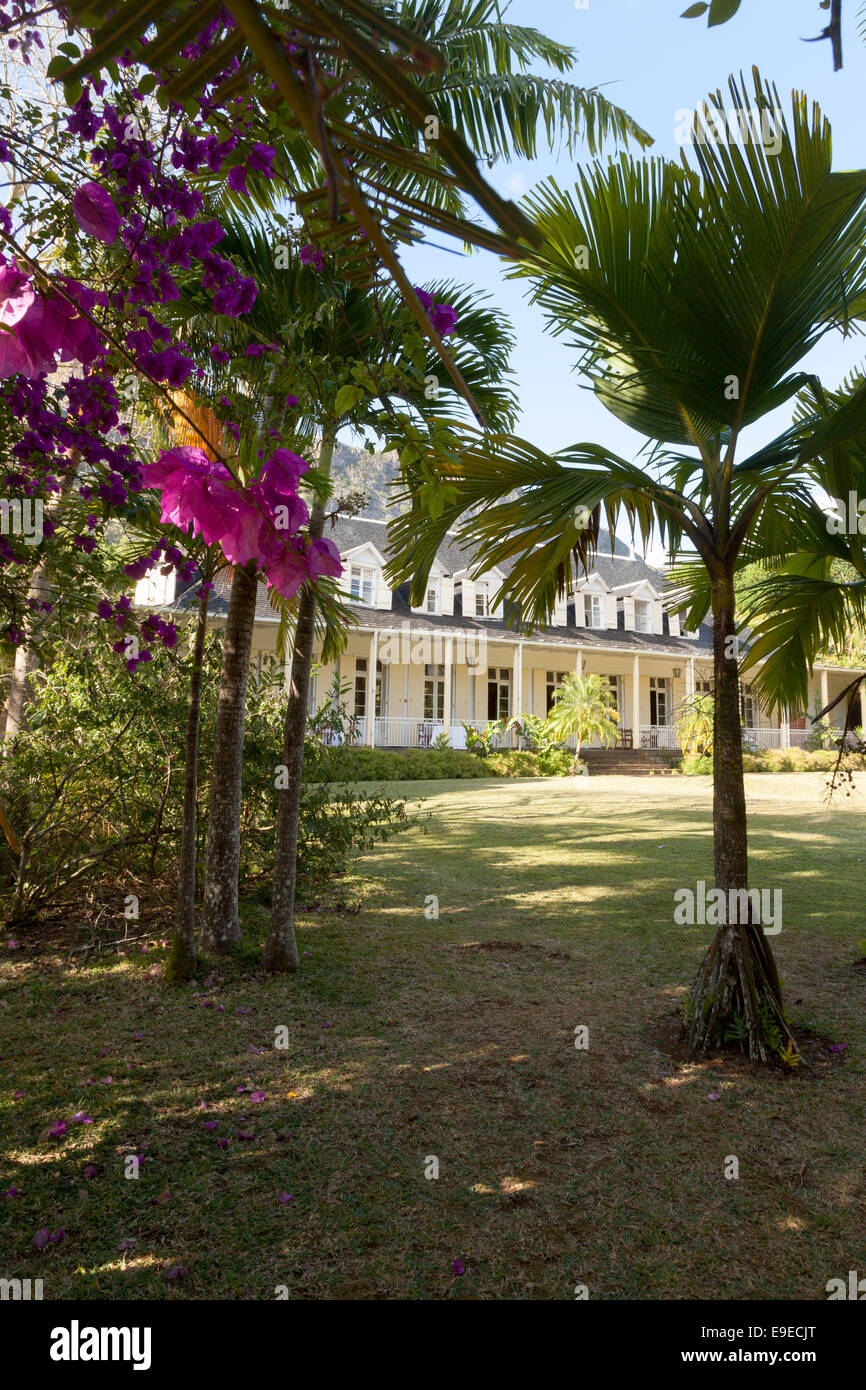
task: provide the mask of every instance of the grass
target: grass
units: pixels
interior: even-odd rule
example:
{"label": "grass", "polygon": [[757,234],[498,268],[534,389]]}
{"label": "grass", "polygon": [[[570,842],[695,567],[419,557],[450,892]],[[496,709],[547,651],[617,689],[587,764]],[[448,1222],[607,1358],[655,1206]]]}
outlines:
{"label": "grass", "polygon": [[[402,792],[432,812],[430,823],[367,855],[353,875],[359,913],[308,913],[300,921],[303,973],[291,980],[263,980],[249,952],[186,988],[169,988],[159,978],[166,952],[153,937],[128,951],[72,956],[59,946],[3,951],[0,1037],[5,1065],[0,1101],[0,1190],[15,1185],[22,1195],[0,1199],[1,1277],[42,1277],[47,1298],[273,1299],[278,1288],[293,1298],[572,1298],[577,1283],[602,1299],[824,1299],[827,1280],[866,1268],[866,1170],[863,1159],[866,977],[853,964],[863,953],[864,777],[855,796],[827,810],[818,774],[748,778],[753,883],[783,889],[784,928],[774,942],[793,1020],[849,1046],[834,1063],[798,1074],[762,1073],[731,1056],[685,1064],[664,1048],[710,929],[673,925],[673,890],[712,877],[709,779],[622,778],[407,784]],[[48,1139],[48,1126],[83,1110],[94,1120]],[[246,926],[253,944],[267,927],[263,908],[249,906]],[[41,1227],[66,1234],[39,1254],[32,1238]],[[143,1153],[138,1179],[123,1177],[126,1158]],[[589,1050],[574,1049],[574,1029],[589,1027]],[[730,1155],[739,1159],[739,1180],[723,1176]],[[273,1046],[280,1026],[288,1028],[288,1049]]]}

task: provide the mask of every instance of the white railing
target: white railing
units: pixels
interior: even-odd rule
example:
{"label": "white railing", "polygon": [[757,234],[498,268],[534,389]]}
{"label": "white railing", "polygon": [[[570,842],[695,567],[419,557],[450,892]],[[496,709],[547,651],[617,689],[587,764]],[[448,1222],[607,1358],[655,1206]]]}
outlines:
{"label": "white railing", "polygon": [[742,729],[742,736],[743,746],[747,751],[753,749],[781,748],[781,730],[777,728],[764,728],[745,725]]}
{"label": "white railing", "polygon": [[640,748],[647,750],[663,750],[677,752],[681,751],[675,728],[672,724],[663,726],[640,726]]}
{"label": "white railing", "polygon": [[415,717],[377,717],[375,721],[375,743],[376,747],[409,748],[428,748],[433,744],[436,738],[443,730],[442,720],[431,720]]}

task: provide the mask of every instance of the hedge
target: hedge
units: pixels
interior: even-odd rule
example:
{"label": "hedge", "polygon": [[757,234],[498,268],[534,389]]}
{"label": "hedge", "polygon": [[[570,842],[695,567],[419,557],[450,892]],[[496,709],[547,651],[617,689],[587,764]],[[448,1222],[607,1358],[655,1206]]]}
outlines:
{"label": "hedge", "polygon": [[329,750],[324,763],[305,766],[304,777],[311,781],[395,781],[556,776],[566,775],[571,772],[574,757],[563,749],[542,755],[518,751],[503,751],[484,758],[464,751],[427,749],[411,750],[385,750],[366,747],[343,747]]}

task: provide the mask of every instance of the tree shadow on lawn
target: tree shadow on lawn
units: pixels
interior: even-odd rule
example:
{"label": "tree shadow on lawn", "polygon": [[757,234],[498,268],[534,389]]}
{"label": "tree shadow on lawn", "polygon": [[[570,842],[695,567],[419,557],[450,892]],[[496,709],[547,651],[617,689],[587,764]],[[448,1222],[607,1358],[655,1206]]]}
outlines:
{"label": "tree shadow on lawn", "polygon": [[[413,960],[397,951],[391,972],[364,936],[330,970],[341,978],[327,1010],[309,975],[271,982],[232,963],[220,968],[213,990],[171,990],[132,965],[74,971],[74,989],[56,1011],[49,1003],[69,972],[29,970],[0,1019],[8,1070],[2,1100],[3,1188],[18,1186],[22,1195],[0,1199],[3,1277],[43,1277],[46,1298],[270,1298],[284,1285],[292,1297],[571,1297],[575,1280],[589,1281],[594,1297],[817,1296],[851,1242],[848,1222],[866,1198],[856,1113],[846,1114],[840,1076],[822,1081],[822,1094],[759,1075],[690,1064],[676,1069],[637,1034],[647,1009],[617,982],[577,972],[560,951],[455,950],[419,933]],[[305,937],[325,946],[358,930],[341,920]],[[351,1003],[357,975],[379,981],[373,1003]],[[743,1177],[735,1188],[722,1177],[723,1158],[739,1154]],[[39,1254],[32,1238],[42,1228],[66,1234]],[[142,1153],[139,1178],[123,1177],[124,1159]],[[573,1046],[578,1023],[591,1029],[587,1052]],[[275,1028],[289,1027],[289,1050],[274,1048]],[[440,1161],[439,1179],[424,1177],[431,1156]],[[466,1259],[465,1283],[450,1268],[458,1256]],[[58,1119],[69,1127],[55,1140],[46,1131]],[[70,1122],[83,1109],[94,1124]]]}

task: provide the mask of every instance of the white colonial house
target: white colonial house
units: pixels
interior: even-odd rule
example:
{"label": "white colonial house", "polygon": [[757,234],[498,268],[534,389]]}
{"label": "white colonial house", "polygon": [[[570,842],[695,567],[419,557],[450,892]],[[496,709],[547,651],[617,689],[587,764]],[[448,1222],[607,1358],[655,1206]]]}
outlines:
{"label": "white colonial house", "polygon": [[[409,606],[407,585],[393,591],[386,582],[387,530],[384,521],[341,518],[330,535],[340,549],[344,567],[342,584],[358,621],[339,660],[315,668],[310,695],[311,709],[329,699],[335,673],[346,688],[360,743],[387,748],[426,747],[443,734],[454,748],[466,747],[465,724],[480,729],[502,716],[545,715],[567,673],[598,673],[607,679],[620,720],[622,748],[677,751],[674,711],[693,692],[710,691],[712,678],[712,630],[704,623],[698,632],[681,631],[679,617],[665,606],[663,573],[651,567],[627,545],[604,534],[588,574],[558,603],[550,625],[522,635],[510,628],[497,593],[506,574],[497,568],[478,574],[471,555],[451,541],[439,548],[421,605]],[[747,682],[740,691],[745,746],[786,748],[805,744],[808,734],[807,710],[771,716],[760,709]],[[254,671],[261,672],[264,658],[275,653],[279,620],[261,589],[253,641]],[[817,665],[810,685],[809,712],[828,703],[858,672],[834,665]],[[183,610],[186,595],[153,590],[151,579],[144,579],[135,595],[139,603]],[[212,621],[225,619],[229,582],[226,577],[211,598]],[[861,694],[861,723],[866,726],[866,698]]]}

